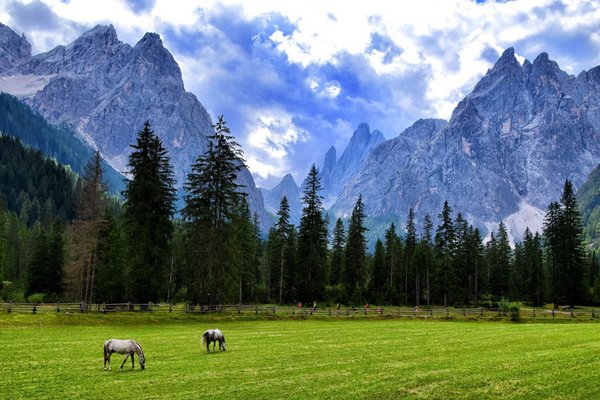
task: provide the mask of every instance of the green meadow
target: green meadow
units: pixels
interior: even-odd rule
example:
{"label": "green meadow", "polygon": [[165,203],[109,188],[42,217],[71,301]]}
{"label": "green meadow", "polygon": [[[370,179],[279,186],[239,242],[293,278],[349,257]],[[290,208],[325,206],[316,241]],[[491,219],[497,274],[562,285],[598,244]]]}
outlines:
{"label": "green meadow", "polygon": [[[250,320],[223,318],[218,320],[203,316],[163,316],[134,314],[92,315],[59,315],[1,314],[0,319],[0,397],[4,399],[286,399],[395,399],[399,398],[460,399],[510,398],[519,399],[600,399],[600,324],[593,322],[556,322],[512,323],[504,321],[461,321],[394,319],[262,319]],[[134,338],[143,346],[146,356],[146,369],[132,368],[129,361],[121,371],[122,355],[113,354],[111,370],[103,370],[103,341],[109,338]],[[200,346],[200,334],[208,328],[220,328],[227,338],[227,351],[207,354]]]}

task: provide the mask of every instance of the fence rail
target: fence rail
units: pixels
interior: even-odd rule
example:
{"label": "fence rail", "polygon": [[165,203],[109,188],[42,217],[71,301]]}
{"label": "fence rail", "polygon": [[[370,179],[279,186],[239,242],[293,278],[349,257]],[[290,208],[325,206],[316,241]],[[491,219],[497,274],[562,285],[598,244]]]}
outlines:
{"label": "fence rail", "polygon": [[[231,305],[195,305],[156,303],[113,303],[107,304],[59,303],[0,303],[0,312],[9,313],[62,313],[66,314],[85,313],[113,313],[117,312],[132,313],[136,312],[147,313],[173,313],[241,315],[267,315],[305,317],[344,317],[348,318],[369,317],[373,318],[382,317],[415,318],[419,319],[436,318],[490,319],[495,318],[510,318],[510,313],[503,313],[497,308],[459,308],[425,307],[421,308],[389,306],[385,307],[305,307],[249,304]],[[598,311],[593,309],[563,309],[521,308],[518,316],[522,319],[594,319],[598,317]]]}

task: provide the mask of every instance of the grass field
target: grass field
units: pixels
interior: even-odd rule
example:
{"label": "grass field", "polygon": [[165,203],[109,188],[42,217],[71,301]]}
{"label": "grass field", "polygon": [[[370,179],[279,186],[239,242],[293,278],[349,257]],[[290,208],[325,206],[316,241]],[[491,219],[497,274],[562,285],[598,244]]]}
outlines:
{"label": "grass field", "polygon": [[[327,398],[353,399],[408,398],[460,398],[587,399],[600,398],[600,323],[539,323],[513,324],[505,322],[433,321],[396,319],[312,320],[210,320],[205,317],[134,315],[32,315],[2,314],[0,318],[0,397],[4,399],[99,399],[116,398],[139,399],[304,399]],[[102,346],[104,339],[113,338],[134,338],[140,342],[146,353],[146,370],[131,369],[131,363],[119,371],[123,356],[115,354],[112,359],[112,370],[103,370]],[[200,347],[200,335],[205,329],[218,327],[225,333],[228,346],[226,352],[206,354]]]}

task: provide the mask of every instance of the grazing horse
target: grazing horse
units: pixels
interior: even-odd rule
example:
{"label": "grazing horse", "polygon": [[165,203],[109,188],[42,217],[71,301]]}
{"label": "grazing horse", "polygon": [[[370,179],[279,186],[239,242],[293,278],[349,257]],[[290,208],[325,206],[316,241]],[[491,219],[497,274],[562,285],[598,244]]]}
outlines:
{"label": "grazing horse", "polygon": [[218,329],[212,329],[205,331],[201,338],[201,343],[202,345],[206,344],[206,348],[207,352],[210,352],[209,345],[212,341],[213,345],[213,352],[217,341],[219,344],[219,350],[226,351],[226,345],[225,338],[222,332]]}
{"label": "grazing horse", "polygon": [[110,358],[112,353],[127,354],[120,368],[122,369],[128,357],[131,357],[132,364],[132,368],[134,368],[134,355],[136,352],[138,356],[138,360],[142,370],[145,368],[145,356],[142,347],[135,341],[131,339],[127,340],[111,339],[104,342],[104,368],[108,367],[110,370]]}

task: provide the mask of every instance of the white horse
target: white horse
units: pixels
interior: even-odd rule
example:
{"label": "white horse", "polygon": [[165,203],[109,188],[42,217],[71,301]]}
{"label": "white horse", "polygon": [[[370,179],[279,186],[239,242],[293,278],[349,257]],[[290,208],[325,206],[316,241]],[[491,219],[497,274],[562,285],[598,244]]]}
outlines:
{"label": "white horse", "polygon": [[210,352],[209,347],[210,342],[214,343],[213,344],[213,352],[218,341],[219,345],[219,350],[226,351],[226,345],[225,338],[222,332],[218,329],[212,329],[205,331],[201,338],[201,343],[202,345],[206,344],[206,348],[207,352]]}
{"label": "white horse", "polygon": [[136,352],[138,356],[138,360],[142,370],[145,368],[145,356],[142,347],[135,341],[131,339],[127,340],[111,339],[105,341],[104,346],[104,368],[108,367],[110,370],[110,360],[112,353],[127,354],[120,368],[122,369],[128,357],[131,357],[132,364],[132,368],[134,368],[134,355]]}

